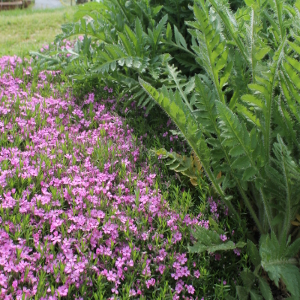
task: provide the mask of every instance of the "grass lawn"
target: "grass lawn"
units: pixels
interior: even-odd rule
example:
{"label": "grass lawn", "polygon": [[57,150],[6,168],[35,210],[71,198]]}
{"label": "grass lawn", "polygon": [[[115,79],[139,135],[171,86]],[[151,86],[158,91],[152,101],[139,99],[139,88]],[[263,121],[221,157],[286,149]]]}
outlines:
{"label": "grass lawn", "polygon": [[16,55],[20,56],[27,55],[30,50],[36,50],[41,48],[41,46],[54,40],[55,36],[61,31],[60,28],[62,24],[67,22],[73,18],[73,15],[76,10],[76,7],[65,7],[60,9],[35,10],[29,9],[25,10],[5,11],[0,11],[0,57],[4,55]]}

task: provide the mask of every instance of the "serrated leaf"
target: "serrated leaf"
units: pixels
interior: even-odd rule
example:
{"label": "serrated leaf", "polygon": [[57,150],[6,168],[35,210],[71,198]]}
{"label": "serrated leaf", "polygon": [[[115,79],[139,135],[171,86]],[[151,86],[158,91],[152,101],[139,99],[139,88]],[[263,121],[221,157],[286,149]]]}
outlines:
{"label": "serrated leaf", "polygon": [[229,242],[226,242],[222,244],[217,245],[213,245],[209,247],[207,247],[207,251],[210,253],[213,253],[217,251],[223,251],[232,250],[236,248],[235,244],[231,241],[227,241]]}
{"label": "serrated leaf", "polygon": [[221,251],[232,250],[236,248],[236,245],[231,241],[224,242],[220,239],[220,235],[217,233],[211,230],[206,229],[200,226],[199,226],[194,230],[196,231],[192,231],[192,234],[197,241],[193,246],[188,246],[189,251],[195,253],[200,253],[206,251],[210,253],[213,253],[217,251]]}
{"label": "serrated leaf", "polygon": [[229,62],[223,72],[223,75],[220,80],[220,87],[223,88],[225,84],[226,85],[228,80],[230,76],[233,65],[233,61]]}
{"label": "serrated leaf", "polygon": [[177,27],[174,24],[174,32],[175,40],[177,45],[182,46],[186,49],[187,49],[187,45],[185,40],[183,36],[179,31]]}
{"label": "serrated leaf", "polygon": [[260,291],[265,300],[273,300],[273,297],[270,286],[269,285],[263,278],[259,277],[258,279],[259,281],[259,285]]}
{"label": "serrated leaf", "polygon": [[166,37],[168,42],[171,42],[172,40],[172,29],[170,24],[168,22],[166,33]]}
{"label": "serrated leaf", "polygon": [[163,7],[163,5],[158,5],[160,6],[153,7],[152,10],[153,14],[156,15],[158,14]]}
{"label": "serrated leaf", "polygon": [[256,268],[261,263],[261,259],[259,253],[259,252],[256,246],[251,240],[247,240],[247,252],[252,263]]}
{"label": "serrated leaf", "polygon": [[248,270],[243,270],[245,271],[242,271],[240,275],[243,282],[245,288],[246,288],[249,292],[255,280],[255,276],[252,272]]}
{"label": "serrated leaf", "polygon": [[252,290],[250,290],[250,296],[251,300],[262,300],[263,298],[258,294],[254,291]]}
{"label": "serrated leaf", "polygon": [[263,47],[265,48],[261,48],[256,51],[254,55],[256,59],[256,60],[260,60],[264,58],[270,51],[271,50],[270,47]]}
{"label": "serrated leaf", "polygon": [[242,100],[248,104],[256,107],[262,109],[264,108],[264,104],[262,100],[255,96],[250,94],[246,94],[242,96],[241,99]]}
{"label": "serrated leaf", "polygon": [[236,286],[237,295],[239,300],[248,300],[248,296],[249,294],[245,288],[241,286]]}
{"label": "serrated leaf", "polygon": [[249,180],[254,176],[256,175],[257,171],[255,168],[251,167],[250,167],[246,169],[243,174],[243,178],[241,178],[245,181],[248,181]]}
{"label": "serrated leaf", "polygon": [[262,94],[262,96],[263,94],[265,98],[268,99],[269,95],[269,91],[267,90],[265,86],[257,84],[249,84],[248,87],[255,92],[258,92]]}
{"label": "serrated leaf", "polygon": [[240,145],[236,145],[238,146],[234,146],[229,152],[229,153],[232,157],[236,157],[241,155],[244,154],[244,150],[242,146]]}
{"label": "serrated leaf", "polygon": [[294,257],[299,253],[300,249],[300,238],[296,239],[290,246],[289,245],[286,252],[286,256],[292,258]]}
{"label": "serrated leaf", "polygon": [[217,232],[219,234],[224,234],[224,231],[220,228],[219,227],[217,222],[210,216],[209,219],[209,223],[211,228]]}
{"label": "serrated leaf", "polygon": [[238,158],[234,160],[231,166],[234,169],[246,169],[250,167],[250,163],[249,159],[245,156],[241,156],[243,157],[238,157]]}
{"label": "serrated leaf", "polygon": [[168,165],[169,169],[174,170],[176,170],[178,166],[179,168],[180,164],[179,162],[175,162],[173,163]]}
{"label": "serrated leaf", "polygon": [[296,263],[294,259],[284,257],[283,255],[286,250],[285,244],[279,244],[276,235],[271,231],[271,236],[267,235],[262,235],[260,243],[260,248],[259,250],[261,258],[261,264],[264,270],[268,272],[270,279],[274,281],[275,284],[278,288],[279,279],[282,279],[285,284],[288,291],[294,296],[300,296],[300,275],[299,268],[294,264]]}
{"label": "serrated leaf", "polygon": [[237,243],[236,243],[235,247],[238,248],[242,248],[246,246],[247,244],[247,243],[240,241]]}

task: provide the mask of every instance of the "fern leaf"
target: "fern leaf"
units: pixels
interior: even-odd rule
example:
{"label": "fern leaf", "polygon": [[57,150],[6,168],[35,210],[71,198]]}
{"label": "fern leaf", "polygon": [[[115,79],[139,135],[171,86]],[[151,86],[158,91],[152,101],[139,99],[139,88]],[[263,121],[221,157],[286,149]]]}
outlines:
{"label": "fern leaf", "polygon": [[187,49],[187,45],[185,40],[182,34],[181,34],[175,24],[174,27],[174,35],[176,43],[176,44],[181,46],[186,49]]}
{"label": "fern leaf", "polygon": [[191,182],[197,182],[198,177],[203,175],[202,165],[200,161],[195,155],[191,155],[190,157],[186,156],[182,156],[174,152],[169,152],[164,149],[160,149],[155,152],[157,156],[158,155],[161,155],[163,159],[168,159],[170,160],[166,162],[166,165],[171,165],[170,168],[176,172],[179,172],[186,176],[190,178]]}
{"label": "fern leaf", "polygon": [[285,216],[284,220],[283,227],[281,231],[280,239],[286,240],[288,235],[291,228],[291,221],[293,221],[297,212],[294,209],[295,205],[299,203],[300,199],[299,194],[300,189],[298,188],[300,183],[299,177],[300,173],[300,169],[296,163],[293,160],[290,152],[279,135],[277,138],[277,143],[274,144],[273,149],[275,157],[272,162],[277,171],[277,177],[281,178],[280,182],[283,186],[282,190],[284,194],[284,204]]}
{"label": "fern leaf", "polygon": [[[233,114],[231,110],[226,107],[227,106],[221,103],[222,102],[217,102],[216,105],[219,115],[219,124],[222,131],[221,136],[225,137],[224,138],[223,144],[230,147],[239,146],[241,147],[240,154],[243,155],[240,160],[245,166],[250,165],[256,169],[255,161],[254,163],[251,152],[250,137],[248,132],[244,124],[240,122],[236,115]],[[235,167],[239,165],[237,160],[240,158],[235,159]]]}
{"label": "fern leaf", "polygon": [[250,94],[246,94],[242,96],[241,99],[251,106],[255,107],[256,109],[261,110],[265,108],[264,102],[262,100],[255,96]]}
{"label": "fern leaf", "polygon": [[[229,33],[232,40],[236,45],[238,48],[240,53],[246,61],[250,61],[246,53],[246,51],[243,43],[239,36],[238,32],[237,23],[234,16],[233,15],[225,5],[221,2],[217,2],[214,0],[209,0],[210,4],[212,5],[214,9],[220,17],[225,27]],[[199,2],[203,2],[202,0],[198,1]]]}
{"label": "fern leaf", "polygon": [[190,109],[186,106],[184,102],[180,97],[178,98],[174,96],[170,90],[169,94],[165,87],[165,92],[159,92],[149,84],[144,81],[140,78],[139,80],[142,87],[164,110],[170,117],[181,131],[187,140],[197,156],[200,160],[202,164],[204,172],[206,173],[213,186],[228,206],[230,211],[236,216],[239,221],[240,217],[231,203],[225,197],[224,193],[219,184],[216,177],[212,172],[210,167],[211,157],[210,151],[203,137],[202,132],[200,126],[202,125],[195,121],[195,118]]}
{"label": "fern leaf", "polygon": [[220,71],[225,68],[227,64],[228,56],[228,49],[224,40],[219,30],[215,28],[216,26],[211,22],[209,18],[208,7],[200,0],[201,9],[195,3],[194,8],[194,12],[197,23],[193,22],[189,22],[188,24],[195,27],[194,33],[197,38],[198,43],[200,47],[192,46],[192,48],[197,55],[196,61],[205,68],[206,71],[213,83],[216,90],[219,101],[224,102],[224,97],[220,83],[219,77],[221,77]]}
{"label": "fern leaf", "polygon": [[255,128],[261,130],[262,128],[260,120],[256,114],[251,112],[248,108],[244,106],[238,103],[237,102],[236,107],[238,111],[246,120],[256,126],[255,127]]}

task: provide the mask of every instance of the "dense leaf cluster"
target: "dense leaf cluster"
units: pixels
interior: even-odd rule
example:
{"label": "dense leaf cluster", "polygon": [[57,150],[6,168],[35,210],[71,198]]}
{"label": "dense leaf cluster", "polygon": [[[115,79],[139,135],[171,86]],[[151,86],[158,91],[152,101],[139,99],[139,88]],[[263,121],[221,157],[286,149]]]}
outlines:
{"label": "dense leaf cluster", "polygon": [[[229,202],[228,191],[233,188],[237,189],[243,202],[248,209],[261,236],[259,255],[260,259],[255,275],[245,275],[246,287],[237,289],[239,297],[245,300],[249,292],[252,299],[259,299],[259,294],[246,282],[251,277],[254,281],[259,269],[263,268],[278,287],[280,277],[293,298],[298,299],[300,294],[300,275],[297,263],[293,258],[299,251],[299,240],[294,241],[298,231],[293,228],[292,223],[300,209],[299,187],[300,169],[299,164],[299,74],[300,70],[299,1],[293,6],[283,1],[258,1],[252,0],[246,1],[247,6],[232,14],[227,1],[211,0],[197,0],[194,6],[195,21],[185,22],[190,27],[189,32],[193,38],[191,48],[196,55],[196,61],[205,71],[193,77],[194,89],[184,90],[173,67],[168,67],[177,89],[169,89],[165,86],[159,91],[140,78],[141,85],[175,122],[198,157],[209,180],[236,218],[241,218],[233,203]],[[265,282],[260,281],[262,297],[270,299],[265,288]],[[190,167],[177,160],[177,167],[182,171]],[[291,233],[293,233],[293,241],[291,245]],[[199,245],[199,251],[204,247]]]}

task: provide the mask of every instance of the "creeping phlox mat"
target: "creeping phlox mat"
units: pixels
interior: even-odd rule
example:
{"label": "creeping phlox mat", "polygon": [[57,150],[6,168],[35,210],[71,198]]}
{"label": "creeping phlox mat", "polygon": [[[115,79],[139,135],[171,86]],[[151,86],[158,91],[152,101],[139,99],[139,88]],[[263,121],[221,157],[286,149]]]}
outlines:
{"label": "creeping phlox mat", "polygon": [[[0,62],[0,257],[0,299],[122,299],[153,299],[164,292],[169,299],[196,299],[195,285],[201,280],[199,263],[195,255],[186,253],[186,245],[192,242],[189,228],[196,224],[208,227],[208,221],[198,217],[183,216],[171,209],[155,185],[156,175],[150,173],[147,164],[138,168],[136,163],[140,156],[140,149],[135,145],[131,129],[124,125],[122,118],[107,110],[103,103],[96,102],[93,94],[88,94],[81,106],[76,105],[68,89],[63,90],[63,83],[59,81],[59,72],[44,71],[35,76],[29,62],[26,64],[16,57],[1,57]],[[22,74],[22,78],[17,78],[16,74]]]}

